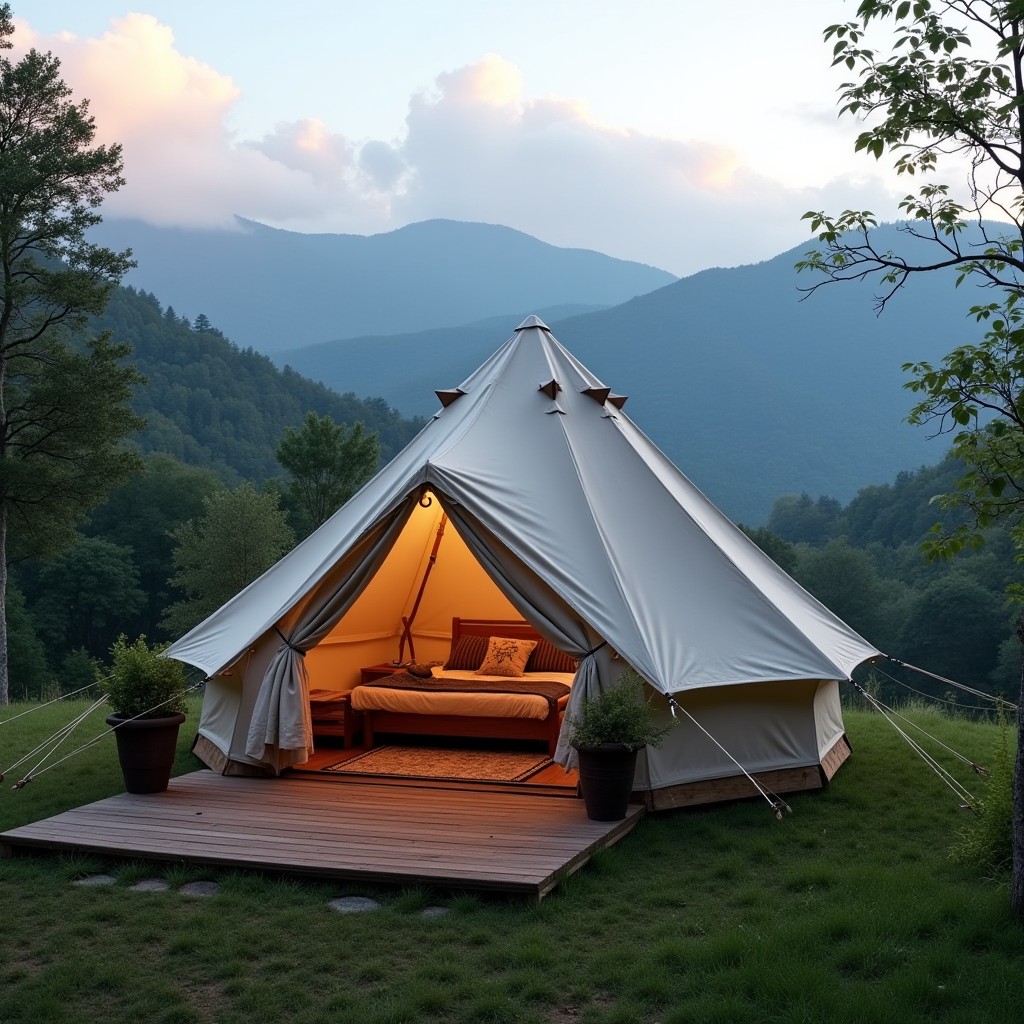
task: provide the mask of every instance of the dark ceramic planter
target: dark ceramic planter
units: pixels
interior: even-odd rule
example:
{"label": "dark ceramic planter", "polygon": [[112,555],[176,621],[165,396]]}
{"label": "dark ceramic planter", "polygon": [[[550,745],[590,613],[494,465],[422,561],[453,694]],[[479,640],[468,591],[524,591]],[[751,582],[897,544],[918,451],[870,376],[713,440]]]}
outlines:
{"label": "dark ceramic planter", "polygon": [[577,749],[579,765],[580,783],[588,818],[599,821],[612,821],[624,819],[626,814],[632,790],[638,752],[616,743],[605,743],[597,747]]}
{"label": "dark ceramic planter", "polygon": [[175,756],[179,728],[186,716],[181,713],[154,718],[129,720],[116,715],[107,716],[106,723],[114,728],[119,758],[127,792],[141,794],[162,792],[167,788]]}

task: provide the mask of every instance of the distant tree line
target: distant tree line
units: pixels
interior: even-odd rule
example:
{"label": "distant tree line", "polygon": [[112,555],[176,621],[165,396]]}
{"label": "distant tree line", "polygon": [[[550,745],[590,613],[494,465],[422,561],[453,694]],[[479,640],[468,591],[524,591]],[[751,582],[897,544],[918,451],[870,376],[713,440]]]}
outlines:
{"label": "distant tree line", "polygon": [[[1024,583],[1024,568],[1015,562],[1013,542],[1005,528],[988,529],[983,546],[952,561],[925,559],[922,549],[939,520],[945,532],[956,526],[960,510],[939,507],[933,497],[950,491],[965,469],[951,456],[936,466],[901,472],[893,483],[865,487],[845,506],[830,496],[790,494],[777,498],[766,526],[746,532],[803,586],[880,650],[901,660],[974,687],[1015,700],[1020,680],[1021,652],[1014,628],[1020,611],[1006,602],[1010,585]],[[884,665],[885,671],[926,692],[970,703],[969,698]],[[893,697],[908,696],[907,690],[881,679],[883,694]]]}
{"label": "distant tree line", "polygon": [[305,462],[289,468],[289,480],[272,479],[259,488],[251,481],[226,487],[211,470],[188,466],[165,453],[146,457],[143,471],[118,488],[91,515],[73,543],[48,561],[28,560],[12,572],[9,587],[9,620],[12,699],[21,699],[74,690],[91,683],[119,635],[145,636],[155,643],[182,635],[261,574],[317,525],[302,497],[310,492],[310,478],[321,479],[321,466],[347,466],[346,478],[330,492],[340,505],[377,469],[378,451],[375,435],[364,433],[359,424],[350,431],[312,413],[301,429],[287,432],[284,439],[303,447]]}

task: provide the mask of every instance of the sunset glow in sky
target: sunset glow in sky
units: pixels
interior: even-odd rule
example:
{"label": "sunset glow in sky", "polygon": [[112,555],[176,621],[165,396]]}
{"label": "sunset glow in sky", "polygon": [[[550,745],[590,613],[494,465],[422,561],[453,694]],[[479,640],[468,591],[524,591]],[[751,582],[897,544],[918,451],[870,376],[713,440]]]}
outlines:
{"label": "sunset glow in sky", "polygon": [[591,248],[686,275],[711,265],[733,265],[765,259],[808,238],[799,216],[807,209],[867,207],[892,220],[905,187],[881,164],[852,152],[858,123],[836,117],[836,88],[845,76],[832,68],[822,29],[854,15],[854,0],[738,0],[716,5],[694,0],[431,0],[293,1],[286,5],[222,0],[143,0],[134,6],[115,0],[47,0],[46,4],[14,1],[16,58],[30,45],[56,53],[76,98],[89,98],[102,140],[123,142],[128,186],[104,205],[105,216],[137,216],[161,224],[230,226],[235,214],[291,230],[369,234],[436,217],[506,224],[558,245]]}

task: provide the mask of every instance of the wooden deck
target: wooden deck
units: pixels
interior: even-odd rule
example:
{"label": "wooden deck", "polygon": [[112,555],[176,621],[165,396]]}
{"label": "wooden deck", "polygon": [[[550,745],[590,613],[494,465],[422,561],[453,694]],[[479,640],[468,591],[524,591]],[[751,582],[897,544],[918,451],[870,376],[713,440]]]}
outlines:
{"label": "wooden deck", "polygon": [[327,878],[384,883],[420,883],[444,887],[514,893],[538,900],[599,851],[628,834],[640,822],[644,808],[632,804],[624,821],[608,823],[589,821],[580,800],[505,792],[500,794],[424,786],[353,784],[306,775],[272,779],[224,777],[209,770],[173,778],[166,793],[142,796],[121,794],[0,834],[0,854],[29,849],[70,850],[116,856],[266,870]]}

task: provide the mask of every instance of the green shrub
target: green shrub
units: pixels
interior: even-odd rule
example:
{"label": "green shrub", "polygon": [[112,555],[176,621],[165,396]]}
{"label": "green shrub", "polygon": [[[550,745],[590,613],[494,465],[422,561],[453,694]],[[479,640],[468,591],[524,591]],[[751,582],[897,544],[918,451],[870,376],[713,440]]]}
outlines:
{"label": "green shrub", "polygon": [[644,681],[634,669],[628,669],[622,673],[614,686],[596,696],[584,700],[578,715],[570,718],[571,742],[574,747],[586,749],[599,746],[604,743],[618,743],[634,749],[649,745],[658,746],[672,726],[656,726],[654,719],[654,710],[644,696]]}
{"label": "green shrub", "polygon": [[180,662],[160,656],[164,647],[149,647],[144,636],[140,636],[132,645],[122,633],[111,649],[112,667],[106,676],[98,673],[99,681],[113,713],[126,718],[151,718],[184,711],[186,683],[184,666]]}
{"label": "green shrub", "polygon": [[954,861],[964,866],[977,868],[982,874],[996,874],[1008,870],[1012,864],[1012,834],[1014,801],[1013,792],[1014,762],[1009,736],[1010,731],[1005,714],[1000,707],[1000,736],[987,785],[985,798],[978,801],[975,815],[961,832],[959,841],[952,847],[950,854]]}

